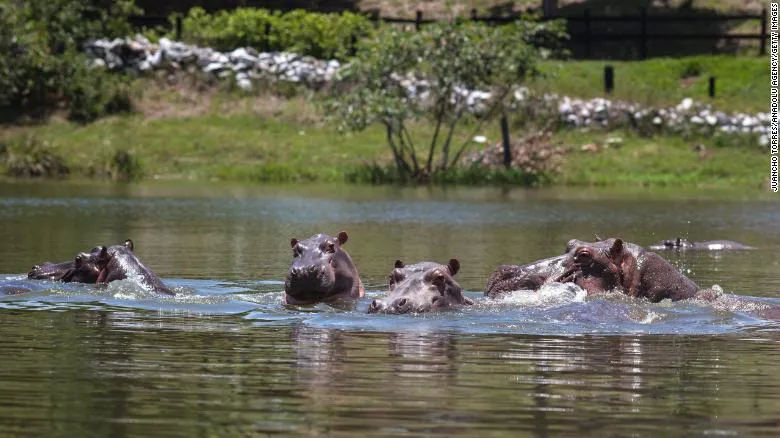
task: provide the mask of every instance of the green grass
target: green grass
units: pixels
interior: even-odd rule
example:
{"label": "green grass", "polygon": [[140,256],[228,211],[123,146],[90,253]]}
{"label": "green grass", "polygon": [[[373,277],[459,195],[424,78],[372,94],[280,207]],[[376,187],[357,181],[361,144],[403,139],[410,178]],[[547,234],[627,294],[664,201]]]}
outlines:
{"label": "green grass", "polygon": [[[48,142],[52,151],[64,158],[74,177],[89,176],[91,169],[116,150],[127,150],[140,162],[142,178],[269,182],[314,181],[344,181],[371,182],[370,174],[359,171],[372,162],[389,164],[389,155],[381,129],[371,129],[359,134],[344,135],[327,125],[297,123],[249,114],[226,115],[209,114],[187,118],[147,120],[140,116],[120,117],[85,126],[61,123],[17,130],[14,134],[5,136],[5,141],[11,145],[34,134],[37,141]],[[568,146],[571,150],[564,162],[563,171],[553,182],[564,185],[730,187],[760,188],[764,182],[769,157],[757,147],[748,145],[720,147],[708,145],[713,156],[701,159],[692,148],[693,144],[676,137],[638,138],[629,133],[592,133],[563,130],[554,136],[554,141]],[[467,169],[443,175],[440,182],[473,184],[488,183],[523,183],[524,175],[493,172],[481,175]],[[593,142],[603,144],[607,136],[621,135],[625,140],[622,146],[594,153],[580,152],[581,145]],[[493,143],[499,138],[497,126],[490,126],[484,132]],[[426,137],[429,127],[419,126],[412,133]]]}
{"label": "green grass", "polygon": [[[706,142],[707,152],[703,157],[693,148],[698,142],[690,142],[675,136],[662,136],[651,138],[640,138],[629,132],[605,133],[599,134],[576,132],[559,133],[557,139],[573,146],[555,183],[565,185],[621,186],[647,186],[660,187],[669,186],[718,188],[741,187],[752,189],[764,188],[768,175],[769,155],[748,141],[720,147]],[[595,153],[581,151],[578,146],[588,143],[604,144],[607,137],[619,136],[625,140],[620,147],[611,147]]]}
{"label": "green grass", "polygon": [[[540,67],[547,76],[530,83],[532,88],[541,91],[550,91],[564,95],[587,98],[600,97],[639,103],[643,105],[658,107],[678,104],[685,96],[704,102],[710,102],[714,107],[729,112],[740,111],[755,112],[768,112],[769,72],[767,59],[755,57],[709,56],[697,56],[682,58],[661,58],[644,61],[545,61]],[[604,93],[603,72],[605,64],[613,65],[615,73],[615,89],[609,97]],[[708,82],[710,76],[716,76],[716,96],[713,100],[708,97]]]}

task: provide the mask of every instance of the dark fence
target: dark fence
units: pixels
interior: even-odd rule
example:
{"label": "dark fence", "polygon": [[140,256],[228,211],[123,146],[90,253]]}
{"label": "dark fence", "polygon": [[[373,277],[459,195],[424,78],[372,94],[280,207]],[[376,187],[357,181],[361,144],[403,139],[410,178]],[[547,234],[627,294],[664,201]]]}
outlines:
{"label": "dark fence", "polygon": [[[766,54],[767,32],[767,11],[765,7],[761,14],[719,15],[650,15],[643,7],[638,15],[592,15],[587,8],[581,16],[546,17],[542,20],[562,19],[567,21],[572,43],[582,46],[585,58],[592,57],[594,43],[605,42],[618,42],[633,41],[638,47],[638,57],[645,60],[649,55],[648,42],[654,40],[668,41],[683,40],[759,40],[758,54],[762,56]],[[693,33],[671,32],[655,32],[649,30],[649,24],[654,23],[705,23],[712,24],[747,20],[760,20],[760,34],[713,32]],[[137,27],[165,27],[169,29],[173,26],[178,40],[182,33],[182,16],[177,14],[175,19],[170,20],[166,17],[140,16],[131,17],[131,23]],[[415,18],[380,17],[377,13],[368,16],[375,24],[379,22],[414,25],[415,30],[426,24],[434,23],[438,20],[424,18],[422,11],[417,10]],[[592,31],[595,23],[637,23],[639,30],[630,32],[618,31]],[[521,16],[499,17],[479,17],[476,9],[472,9],[470,20],[492,24],[505,24],[521,19]],[[570,31],[576,26],[582,29],[575,32]],[[269,33],[267,27],[264,32]]]}

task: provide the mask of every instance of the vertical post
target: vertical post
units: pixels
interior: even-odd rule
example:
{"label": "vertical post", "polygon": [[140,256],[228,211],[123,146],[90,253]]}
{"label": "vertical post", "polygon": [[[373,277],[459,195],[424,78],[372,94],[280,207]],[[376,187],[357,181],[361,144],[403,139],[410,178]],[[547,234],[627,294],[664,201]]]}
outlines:
{"label": "vertical post", "polygon": [[264,28],[264,43],[266,53],[271,51],[270,37],[271,31],[271,26],[270,22],[266,22]]}
{"label": "vertical post", "polygon": [[503,151],[503,162],[506,169],[510,169],[512,160],[511,153],[511,149],[509,131],[508,120],[505,114],[503,114],[500,120],[501,129],[502,133]]}
{"label": "vertical post", "polygon": [[418,32],[422,23],[422,18],[423,14],[421,10],[417,10],[416,13],[415,26],[415,30]]}
{"label": "vertical post", "polygon": [[357,47],[357,38],[355,34],[353,32],[350,37],[350,55],[354,57],[356,55]]}
{"label": "vertical post", "polygon": [[763,7],[761,18],[761,32],[760,37],[759,56],[765,56],[766,52],[765,48],[767,39],[767,9]]}
{"label": "vertical post", "polygon": [[585,31],[584,35],[585,53],[586,58],[591,58],[591,20],[590,9],[586,8],[584,11],[584,17]]}
{"label": "vertical post", "polygon": [[647,24],[648,20],[646,8],[641,8],[641,31],[640,54],[640,59],[647,59],[648,52],[647,47]]}
{"label": "vertical post", "polygon": [[379,27],[380,18],[380,14],[379,10],[372,10],[370,13],[370,19],[374,25],[375,27]]}
{"label": "vertical post", "polygon": [[714,76],[710,76],[709,79],[709,86],[708,93],[710,98],[714,98],[715,97],[715,93],[716,77]]}
{"label": "vertical post", "polygon": [[614,88],[614,69],[612,65],[605,65],[604,70],[604,90],[606,94],[610,94]]}
{"label": "vertical post", "polygon": [[177,14],[175,21],[175,37],[176,41],[181,41],[182,36],[183,22],[182,16],[181,14]]}
{"label": "vertical post", "polygon": [[473,21],[477,21],[478,17],[477,16],[477,10],[476,8],[472,8],[471,11],[471,20]]}

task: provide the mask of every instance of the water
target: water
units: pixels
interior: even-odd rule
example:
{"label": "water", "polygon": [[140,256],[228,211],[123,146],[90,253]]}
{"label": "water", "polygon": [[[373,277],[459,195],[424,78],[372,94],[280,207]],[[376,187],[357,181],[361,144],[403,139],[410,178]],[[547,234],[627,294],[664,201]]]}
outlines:
{"label": "water", "polygon": [[[65,183],[2,183],[0,195],[0,288],[27,292],[0,298],[0,405],[0,436],[209,436],[213,435],[454,436],[653,436],[676,435],[775,436],[780,428],[780,317],[770,309],[780,306],[780,205],[775,197],[760,194],[656,191],[448,189],[330,186],[247,187],[191,184],[109,185]],[[681,235],[692,240],[731,239],[759,247],[752,252],[663,254],[701,286],[720,285],[726,293],[714,303],[687,302],[654,304],[617,295],[586,297],[576,287],[550,286],[535,294],[519,292],[500,300],[486,300],[480,295],[489,274],[500,263],[523,263],[561,253],[568,238],[592,239],[596,233],[646,245]],[[359,268],[368,293],[353,310],[282,306],[283,277],[291,259],[289,238],[343,230],[351,236],[345,246]],[[456,278],[476,304],[460,311],[423,315],[369,315],[364,312],[371,299],[384,295],[386,277],[396,259],[445,261],[456,256],[462,265]],[[118,244],[128,237],[134,239],[137,255],[179,293],[175,298],[155,296],[124,280],[105,287],[26,280],[24,275],[35,262],[64,260],[97,244]]]}

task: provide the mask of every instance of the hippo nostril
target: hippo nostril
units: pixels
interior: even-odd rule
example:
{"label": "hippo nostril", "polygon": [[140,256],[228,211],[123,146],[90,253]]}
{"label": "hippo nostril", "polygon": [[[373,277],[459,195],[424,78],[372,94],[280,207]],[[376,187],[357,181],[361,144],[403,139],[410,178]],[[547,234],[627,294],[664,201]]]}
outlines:
{"label": "hippo nostril", "polygon": [[381,306],[378,301],[375,298],[370,304],[368,308],[368,313],[375,313],[381,310]]}

